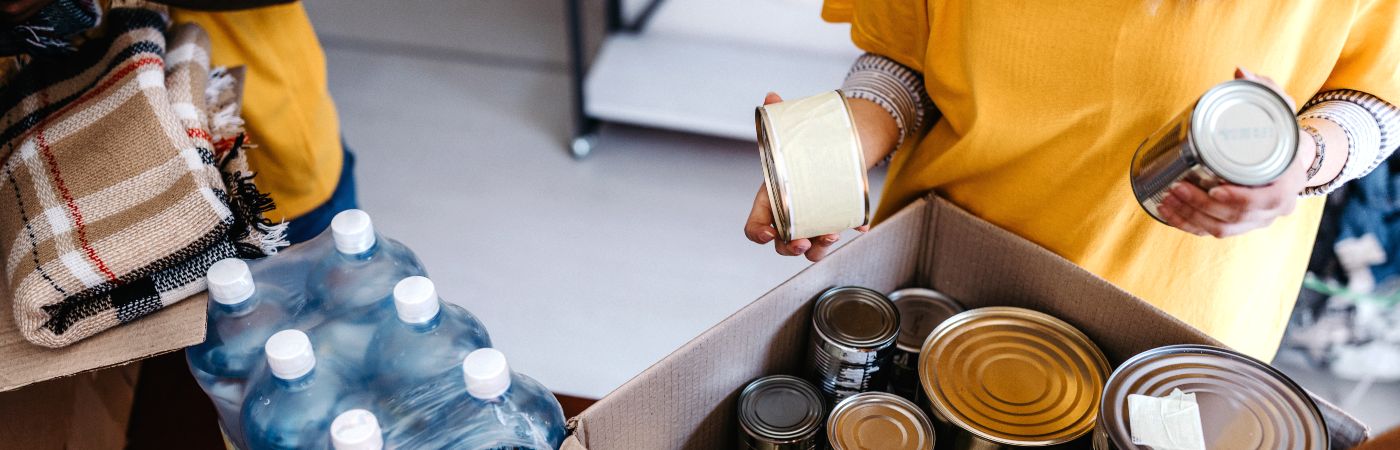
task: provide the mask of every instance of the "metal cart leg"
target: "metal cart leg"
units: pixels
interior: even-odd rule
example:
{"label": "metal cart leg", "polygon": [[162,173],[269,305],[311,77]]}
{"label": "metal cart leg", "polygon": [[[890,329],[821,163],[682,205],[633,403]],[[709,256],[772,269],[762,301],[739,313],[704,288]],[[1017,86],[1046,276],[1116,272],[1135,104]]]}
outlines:
{"label": "metal cart leg", "polygon": [[[565,0],[567,11],[571,85],[573,97],[573,136],[568,147],[574,159],[582,159],[591,153],[597,142],[597,131],[599,124],[597,120],[588,116],[586,112],[583,86],[586,73],[584,57],[584,42],[581,4],[582,0]],[[609,19],[613,16],[610,10]],[[609,9],[613,9],[610,1]]]}

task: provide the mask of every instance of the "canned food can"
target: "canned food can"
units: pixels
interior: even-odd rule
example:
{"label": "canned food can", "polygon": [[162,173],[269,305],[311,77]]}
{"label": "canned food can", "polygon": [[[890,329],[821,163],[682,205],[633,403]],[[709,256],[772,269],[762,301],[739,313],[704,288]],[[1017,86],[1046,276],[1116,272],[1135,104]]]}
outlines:
{"label": "canned food can", "polygon": [[909,400],[915,404],[924,407],[928,404],[921,385],[918,372],[918,361],[921,347],[934,328],[953,315],[963,312],[965,308],[953,299],[935,290],[922,288],[907,288],[892,292],[888,297],[895,305],[900,317],[900,328],[891,360],[887,391]]}
{"label": "canned food can", "polygon": [[1104,384],[1109,374],[1109,364],[1100,350],[1089,338],[1069,324],[1043,313],[1015,307],[987,307],[967,311],[951,317],[936,328],[925,342],[920,363],[920,375],[936,421],[943,425],[942,439],[951,441],[953,449],[1006,449],[1062,445],[1085,445],[1094,427]]}
{"label": "canned food can", "polygon": [[824,401],[814,386],[801,378],[784,375],[775,375],[757,379],[744,388],[739,397],[739,448],[749,450],[815,450],[822,447],[822,427],[825,422],[826,412]]}
{"label": "canned food can", "polygon": [[1129,419],[1128,396],[1133,394],[1164,398],[1177,390],[1194,395],[1199,411],[1205,448],[1228,450],[1278,449],[1323,450],[1329,448],[1330,440],[1324,419],[1310,395],[1280,372],[1264,363],[1228,349],[1199,345],[1176,345],[1157,348],[1141,353],[1123,363],[1110,377],[1105,388],[1095,433],[1095,450],[1150,449],[1145,445],[1133,445]]}
{"label": "canned food can", "polygon": [[1286,100],[1265,85],[1249,80],[1231,80],[1213,87],[1175,119],[1152,134],[1139,146],[1130,166],[1130,184],[1139,203],[1153,218],[1162,221],[1158,208],[1175,182],[1184,181],[1208,190],[1224,182],[1247,186],[1259,186],[1271,183],[1283,174],[1293,161],[1298,143],[1298,123]]}
{"label": "canned food can", "polygon": [[888,366],[899,327],[899,315],[893,303],[879,292],[861,287],[848,286],[832,288],[824,292],[816,299],[812,317],[811,346],[808,357],[809,378],[824,395],[830,406],[845,398],[855,394],[885,387],[884,369]]}
{"label": "canned food can", "polygon": [[919,407],[904,398],[881,392],[867,392],[854,395],[843,400],[834,407],[827,422],[827,436],[832,450],[857,450],[870,449],[893,450],[933,450],[936,437],[931,421]]}
{"label": "canned food can", "polygon": [[756,109],[756,127],[760,154],[775,227],[780,238],[785,241],[839,232],[869,223],[870,208],[864,156],[847,100],[840,90],[809,97],[761,106]]}

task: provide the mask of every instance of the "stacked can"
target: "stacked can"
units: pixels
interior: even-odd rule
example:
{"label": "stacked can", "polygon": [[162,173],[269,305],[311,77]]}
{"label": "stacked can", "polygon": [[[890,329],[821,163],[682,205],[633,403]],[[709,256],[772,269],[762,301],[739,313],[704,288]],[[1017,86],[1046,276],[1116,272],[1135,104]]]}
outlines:
{"label": "stacked can", "polygon": [[1147,138],[1137,150],[1130,167],[1130,184],[1140,205],[1155,219],[1162,221],[1157,209],[1168,194],[1170,187],[1178,181],[1189,182],[1207,190],[1224,182],[1247,186],[1259,186],[1271,183],[1283,174],[1294,159],[1299,138],[1298,127],[1294,114],[1284,99],[1267,86],[1250,80],[1233,80],[1215,86],[1177,117]]}
{"label": "stacked can", "polygon": [[800,378],[784,375],[775,375],[758,379],[750,383],[740,394],[738,415],[740,428],[739,448],[745,450],[814,450],[822,448],[822,428],[826,415],[825,402],[814,386]]}
{"label": "stacked can", "polygon": [[921,349],[920,374],[936,420],[944,427],[940,432],[943,441],[951,441],[951,449],[1002,449],[1059,445],[1088,445],[1078,439],[1087,437],[1094,428],[1104,384],[1109,374],[1108,362],[1096,345],[1082,333],[1065,322],[1042,313],[1015,307],[986,307],[967,311],[951,317],[934,330]]}
{"label": "stacked can", "polygon": [[827,423],[827,435],[832,450],[855,450],[870,449],[893,450],[933,450],[935,442],[935,433],[932,423],[919,407],[903,398],[883,392],[866,392],[846,398],[835,406]]}
{"label": "stacked can", "polygon": [[885,387],[883,375],[892,355],[900,323],[899,314],[891,301],[880,293],[866,288],[849,286],[829,289],[817,298],[813,311],[811,341],[807,364],[809,378],[825,396],[830,406],[850,396],[871,390]]}
{"label": "stacked can", "polygon": [[[1181,427],[1174,427],[1173,439],[1183,439],[1177,436],[1195,436],[1202,448],[1229,450],[1281,449],[1322,450],[1329,448],[1329,438],[1324,420],[1314,402],[1306,392],[1275,369],[1259,361],[1233,351],[1215,347],[1196,345],[1177,345],[1157,348],[1137,355],[1125,362],[1112,374],[1105,387],[1094,440],[1095,450],[1150,449],[1148,445],[1134,444],[1134,438],[1144,439],[1141,429],[1136,436],[1130,426],[1129,397],[1136,395],[1157,398],[1169,397],[1178,391],[1191,395],[1199,414],[1199,433],[1182,431]],[[1154,423],[1138,416],[1136,423]],[[1189,422],[1187,429],[1198,425]],[[1146,442],[1161,446],[1161,442]]]}
{"label": "stacked can", "polygon": [[928,405],[918,374],[918,363],[920,350],[925,340],[934,329],[948,318],[964,311],[964,307],[953,299],[937,291],[923,288],[906,288],[890,293],[889,298],[896,306],[900,319],[900,326],[889,370],[887,391],[900,396],[922,407]]}

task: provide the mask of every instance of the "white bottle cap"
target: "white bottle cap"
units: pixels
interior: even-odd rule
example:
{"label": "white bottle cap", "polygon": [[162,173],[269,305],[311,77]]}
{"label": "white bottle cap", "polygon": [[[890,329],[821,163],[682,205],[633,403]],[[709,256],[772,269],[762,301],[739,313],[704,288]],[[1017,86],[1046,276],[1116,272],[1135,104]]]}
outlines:
{"label": "white bottle cap", "polygon": [[382,430],[374,414],[364,409],[351,409],[337,416],[333,421],[330,428],[333,448],[337,450],[381,450],[383,446]]}
{"label": "white bottle cap", "polygon": [[465,383],[469,394],[476,398],[484,400],[490,400],[498,398],[509,389],[511,382],[511,371],[503,353],[493,348],[482,348],[472,352],[464,359],[463,368]]}
{"label": "white bottle cap", "polygon": [[312,346],[308,336],[304,332],[294,329],[285,329],[274,334],[266,341],[265,350],[268,365],[274,376],[286,380],[291,380],[302,377],[311,371],[316,366],[316,361]]}
{"label": "white bottle cap", "polygon": [[254,294],[255,287],[251,273],[246,263],[240,259],[228,258],[219,261],[210,266],[206,275],[209,295],[217,303],[227,305],[235,305],[247,300]]}
{"label": "white bottle cap", "polygon": [[428,322],[438,315],[440,308],[440,302],[436,293],[434,283],[428,278],[421,276],[412,276],[403,279],[396,284],[393,290],[393,299],[397,314],[401,321],[411,324],[420,324]]}
{"label": "white bottle cap", "polygon": [[343,254],[353,255],[365,252],[374,246],[376,240],[374,228],[369,215],[364,211],[357,209],[350,209],[339,213],[333,218],[331,224],[332,236],[337,250]]}

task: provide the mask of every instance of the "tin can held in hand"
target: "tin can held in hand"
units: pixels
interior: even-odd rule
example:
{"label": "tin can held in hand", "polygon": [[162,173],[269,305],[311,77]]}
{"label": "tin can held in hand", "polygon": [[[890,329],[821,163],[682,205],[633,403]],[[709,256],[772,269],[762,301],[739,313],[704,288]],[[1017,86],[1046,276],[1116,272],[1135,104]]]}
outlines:
{"label": "tin can held in hand", "polygon": [[886,391],[900,396],[921,407],[928,407],[927,399],[923,392],[918,372],[918,362],[921,347],[928,336],[937,326],[950,317],[964,311],[964,307],[953,299],[935,290],[922,288],[905,288],[891,293],[888,297],[895,305],[900,317],[900,327],[891,361]]}
{"label": "tin can held in hand", "polygon": [[812,315],[811,343],[807,364],[810,379],[824,395],[830,406],[853,394],[885,388],[884,376],[891,357],[899,326],[899,315],[893,303],[880,293],[866,288],[849,286],[829,289],[817,297]]}
{"label": "tin can held in hand", "polygon": [[870,223],[870,208],[864,156],[847,100],[839,90],[810,97],[761,106],[756,109],[756,123],[758,144],[775,227],[779,238],[786,241],[840,232]]}
{"label": "tin can held in hand", "polygon": [[1009,449],[1066,445],[1083,447],[1089,444],[1089,435],[1094,428],[1104,384],[1109,374],[1109,364],[1099,349],[1089,338],[1067,323],[1043,313],[1015,307],[987,307],[967,311],[951,317],[934,330],[922,348],[920,375],[936,421],[941,422],[940,439],[951,442],[950,449]]}
{"label": "tin can held in hand", "polygon": [[1224,183],[1246,186],[1262,186],[1273,182],[1285,172],[1295,158],[1298,141],[1298,123],[1286,101],[1270,88],[1255,81],[1238,79],[1214,86],[1187,110],[1147,138],[1137,150],[1130,168],[1130,183],[1138,202],[1155,219],[1163,221],[1157,209],[1169,192],[1169,188],[1178,181],[1188,182],[1207,190]]}
{"label": "tin can held in hand", "polygon": [[935,442],[935,432],[930,420],[919,407],[903,398],[883,392],[866,392],[846,398],[835,406],[827,422],[827,436],[832,450],[858,450],[869,449],[892,450],[933,450]]}
{"label": "tin can held in hand", "polygon": [[823,427],[826,415],[825,402],[814,386],[800,378],[784,375],[775,375],[757,379],[744,388],[739,397],[739,448],[745,450],[816,450],[823,447]]}
{"label": "tin can held in hand", "polygon": [[1257,360],[1227,349],[1198,345],[1176,345],[1157,348],[1141,353],[1123,363],[1110,377],[1105,387],[1093,444],[1096,450],[1147,450],[1149,445],[1134,444],[1134,437],[1143,438],[1142,433],[1134,434],[1129,422],[1141,424],[1175,420],[1181,417],[1150,421],[1129,416],[1129,395],[1139,395],[1157,398],[1167,397],[1177,390],[1193,396],[1199,412],[1199,424],[1174,423],[1172,429],[1180,431],[1182,426],[1199,426],[1201,443],[1206,449],[1237,450],[1290,449],[1303,450],[1323,450],[1329,448],[1329,437],[1323,417],[1311,397],[1301,388],[1275,369]]}

